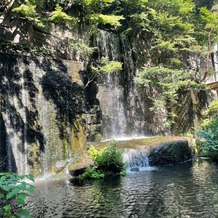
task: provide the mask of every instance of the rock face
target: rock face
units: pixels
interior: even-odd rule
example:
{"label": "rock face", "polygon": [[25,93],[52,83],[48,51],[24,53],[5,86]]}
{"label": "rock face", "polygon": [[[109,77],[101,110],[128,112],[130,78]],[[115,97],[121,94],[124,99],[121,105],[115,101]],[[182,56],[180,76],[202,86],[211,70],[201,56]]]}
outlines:
{"label": "rock face", "polygon": [[152,150],[148,157],[149,159],[149,165],[152,166],[159,166],[171,164],[176,164],[184,162],[190,160],[192,157],[193,152],[188,142],[189,141],[174,141],[176,142],[172,142],[165,144],[163,144],[158,146]]}
{"label": "rock face", "polygon": [[0,53],[0,68],[1,72],[0,83],[0,98],[1,102],[0,131],[1,140],[0,149],[0,163],[4,162],[1,170],[13,171],[22,174],[32,173],[34,175],[42,174],[46,172],[55,170],[55,162],[62,160],[67,160],[71,158],[77,150],[83,150],[86,146],[85,123],[82,115],[85,110],[85,98],[82,83],[77,81],[75,77],[79,78],[78,68],[73,61],[59,60],[50,59],[43,57],[29,56],[12,54]]}

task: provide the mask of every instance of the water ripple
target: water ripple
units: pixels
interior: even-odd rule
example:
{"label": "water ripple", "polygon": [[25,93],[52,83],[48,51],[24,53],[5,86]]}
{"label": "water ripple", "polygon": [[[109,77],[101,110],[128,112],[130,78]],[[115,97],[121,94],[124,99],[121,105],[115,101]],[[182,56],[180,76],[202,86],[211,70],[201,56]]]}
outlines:
{"label": "water ripple", "polygon": [[28,207],[31,211],[33,218],[48,218],[53,217],[62,218],[87,218],[97,217],[104,218],[159,218],[171,218],[175,217],[188,218],[212,218],[218,217],[218,165],[204,161],[198,162],[192,164],[186,164],[178,166],[172,166],[161,168],[157,170],[132,173],[122,178],[116,178],[106,181],[97,181],[80,186],[74,186],[65,181],[54,181],[41,183],[37,184],[37,190],[36,195],[29,199]]}

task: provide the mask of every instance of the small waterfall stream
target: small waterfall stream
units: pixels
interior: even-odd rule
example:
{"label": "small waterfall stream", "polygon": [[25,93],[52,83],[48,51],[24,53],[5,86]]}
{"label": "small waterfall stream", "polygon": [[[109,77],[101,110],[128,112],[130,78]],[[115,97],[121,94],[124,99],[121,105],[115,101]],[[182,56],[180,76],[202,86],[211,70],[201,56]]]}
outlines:
{"label": "small waterfall stream", "polygon": [[144,148],[140,148],[136,149],[125,149],[123,152],[123,160],[124,162],[127,166],[127,171],[139,171],[145,168],[147,168],[149,167],[149,163],[148,156],[149,153],[148,149]]}
{"label": "small waterfall stream", "polygon": [[104,139],[120,137],[142,135],[144,132],[144,122],[142,106],[137,95],[133,78],[135,73],[135,68],[133,60],[132,51],[130,43],[126,37],[117,35],[106,31],[100,30],[99,33],[99,37],[96,42],[99,50],[99,63],[101,57],[104,56],[108,57],[112,61],[119,61],[123,62],[123,70],[119,72],[108,74],[101,75],[98,81],[98,91],[97,98],[99,99],[102,112],[103,122],[103,133]]}
{"label": "small waterfall stream", "polygon": [[[121,86],[119,78],[119,72],[114,72],[116,73],[110,74],[102,75],[99,82],[99,89],[97,97],[100,101],[100,105],[102,110],[103,116],[103,134],[105,138],[112,138],[118,135],[126,135],[126,130],[127,122],[124,105],[124,88]],[[98,47],[101,48],[101,55],[107,57],[111,60],[115,61],[119,61],[119,37],[116,36],[112,37],[110,33],[105,31],[100,30],[100,38],[98,42]]]}

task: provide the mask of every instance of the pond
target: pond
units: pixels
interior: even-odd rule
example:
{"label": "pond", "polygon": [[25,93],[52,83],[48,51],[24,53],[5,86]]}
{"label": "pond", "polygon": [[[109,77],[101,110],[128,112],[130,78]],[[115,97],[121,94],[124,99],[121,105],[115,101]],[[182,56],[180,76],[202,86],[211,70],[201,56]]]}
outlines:
{"label": "pond", "polygon": [[44,181],[36,184],[37,190],[34,196],[29,199],[28,207],[31,211],[33,218],[51,218],[71,218],[95,217],[120,218],[136,218],[179,217],[186,218],[190,217],[203,218],[207,218],[218,217],[218,165],[214,163],[205,160],[197,159],[197,160],[176,166],[171,166],[156,168],[149,168],[139,172],[130,172],[124,177],[118,178],[114,178],[104,181],[97,181],[91,182],[81,185],[72,184],[68,180],[50,181]]}

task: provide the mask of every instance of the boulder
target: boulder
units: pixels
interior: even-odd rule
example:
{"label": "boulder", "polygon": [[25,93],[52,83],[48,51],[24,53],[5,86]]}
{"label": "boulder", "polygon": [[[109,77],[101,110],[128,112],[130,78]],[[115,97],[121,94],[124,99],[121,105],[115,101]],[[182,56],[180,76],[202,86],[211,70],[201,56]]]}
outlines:
{"label": "boulder", "polygon": [[77,155],[69,165],[68,168],[69,174],[73,177],[77,177],[82,174],[83,174],[86,168],[93,165],[94,164],[92,160],[89,157],[87,152],[82,152],[84,153],[78,154]]}
{"label": "boulder", "polygon": [[138,167],[134,167],[130,169],[130,171],[135,172],[139,172],[139,168]]}
{"label": "boulder", "polygon": [[59,160],[61,161],[57,161],[55,165],[55,172],[59,172],[63,170],[66,166],[68,164],[68,160]]}
{"label": "boulder", "polygon": [[148,157],[149,159],[149,165],[152,166],[159,166],[172,164],[176,164],[184,162],[190,160],[192,157],[193,152],[187,140],[182,140],[180,141],[176,141],[160,145],[154,148],[151,151]]}

